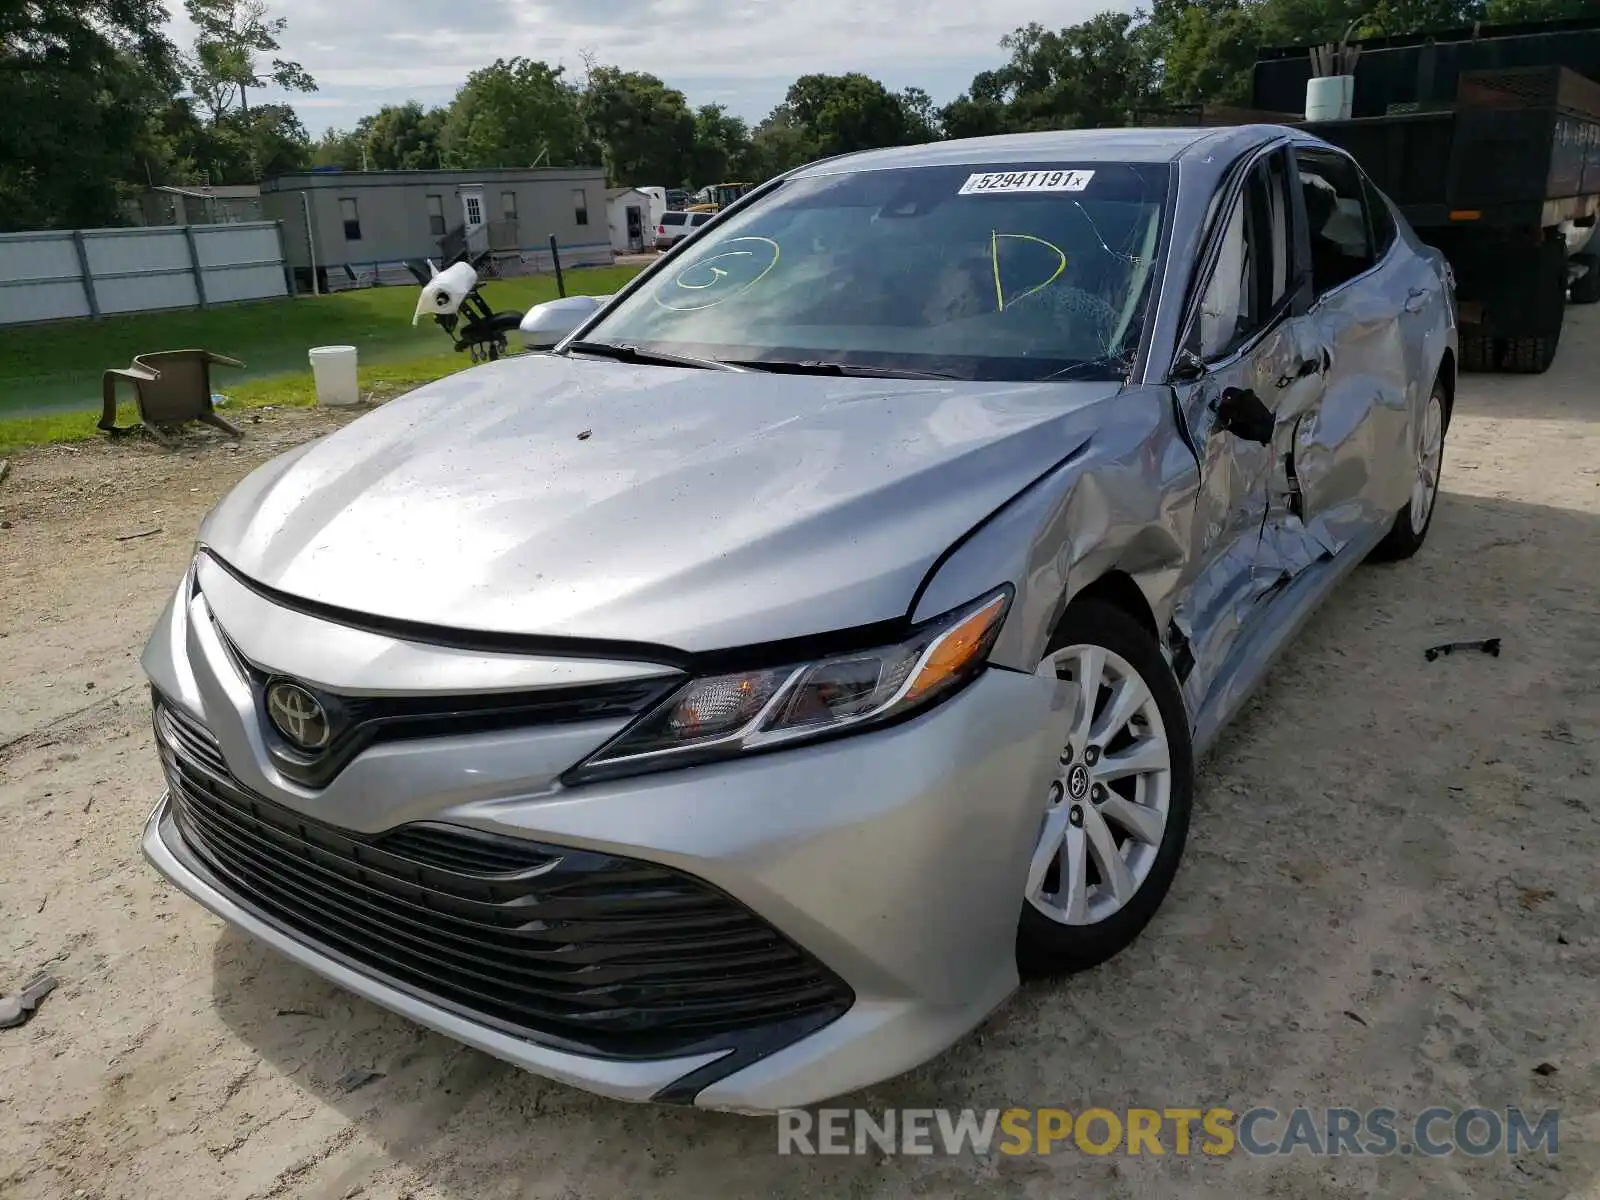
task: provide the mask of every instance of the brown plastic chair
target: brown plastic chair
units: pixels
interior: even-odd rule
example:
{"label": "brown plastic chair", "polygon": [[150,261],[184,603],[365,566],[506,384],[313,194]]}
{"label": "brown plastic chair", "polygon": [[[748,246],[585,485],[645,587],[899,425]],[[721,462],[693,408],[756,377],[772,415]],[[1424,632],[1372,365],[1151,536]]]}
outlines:
{"label": "brown plastic chair", "polygon": [[98,427],[115,436],[131,432],[139,426],[119,427],[115,424],[118,380],[133,381],[141,423],[164,445],[176,444],[169,434],[186,421],[199,421],[217,428],[236,438],[243,438],[242,431],[215,413],[209,367],[213,365],[244,367],[241,361],[202,350],[181,350],[137,355],[130,367],[106,370],[103,377],[103,408]]}

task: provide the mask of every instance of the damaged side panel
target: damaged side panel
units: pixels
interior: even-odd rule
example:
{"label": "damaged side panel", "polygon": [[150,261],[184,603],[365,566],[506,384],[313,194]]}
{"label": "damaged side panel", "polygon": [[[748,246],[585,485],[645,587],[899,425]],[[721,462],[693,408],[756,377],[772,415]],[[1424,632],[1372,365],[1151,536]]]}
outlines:
{"label": "damaged side panel", "polygon": [[1064,609],[1074,595],[1112,570],[1128,575],[1144,597],[1157,630],[1170,624],[1175,599],[1189,581],[1185,577],[1199,475],[1194,457],[1173,418],[1170,388],[1144,387],[1125,390],[1086,413],[1081,438],[1061,464],[975,530],[937,567],[916,601],[913,620],[921,620],[951,608],[1005,579],[1017,589],[1017,604],[990,658],[998,665],[1031,673],[1040,661]]}
{"label": "damaged side panel", "polygon": [[[1007,580],[1016,588],[1016,601],[991,657],[996,666],[1032,673],[1043,658],[1068,603],[1109,576],[1119,578],[1115,592],[1157,633],[1193,721],[1196,747],[1204,747],[1249,694],[1273,658],[1337,582],[1381,540],[1409,496],[1416,474],[1416,421],[1440,355],[1454,343],[1453,324],[1443,277],[1404,231],[1370,269],[1317,297],[1294,152],[1271,142],[1283,132],[1263,130],[1255,159],[1196,152],[1181,169],[1202,171],[1205,185],[1180,189],[1176,218],[1181,264],[1168,263],[1140,383],[1074,414],[1051,431],[1064,434],[1058,464],[975,528],[932,569],[913,607],[913,620],[932,618]],[[1227,259],[1249,301],[1230,306],[1222,264],[1233,204],[1248,204],[1249,255]]]}

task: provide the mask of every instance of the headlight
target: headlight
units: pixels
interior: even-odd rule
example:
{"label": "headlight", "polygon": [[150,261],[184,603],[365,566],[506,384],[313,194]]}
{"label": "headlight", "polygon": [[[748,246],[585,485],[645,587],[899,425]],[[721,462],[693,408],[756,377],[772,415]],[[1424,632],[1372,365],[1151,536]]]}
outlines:
{"label": "headlight", "polygon": [[981,672],[1009,605],[1011,592],[1009,586],[923,625],[902,643],[798,664],[693,679],[567,775],[569,783],[689,765],[874,725],[906,716],[953,693]]}

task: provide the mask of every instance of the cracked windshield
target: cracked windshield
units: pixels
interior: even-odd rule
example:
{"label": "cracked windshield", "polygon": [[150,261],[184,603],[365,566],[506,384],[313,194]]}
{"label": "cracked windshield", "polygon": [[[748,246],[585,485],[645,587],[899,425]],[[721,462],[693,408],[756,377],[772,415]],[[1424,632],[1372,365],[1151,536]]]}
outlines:
{"label": "cracked windshield", "polygon": [[1121,376],[1140,335],[1151,288],[1169,179],[1166,165],[1039,163],[985,171],[966,166],[867,171],[793,180],[713,232],[652,279],[585,336],[587,340],[768,367],[828,365],[883,374],[934,375],[971,380],[1113,379]]}

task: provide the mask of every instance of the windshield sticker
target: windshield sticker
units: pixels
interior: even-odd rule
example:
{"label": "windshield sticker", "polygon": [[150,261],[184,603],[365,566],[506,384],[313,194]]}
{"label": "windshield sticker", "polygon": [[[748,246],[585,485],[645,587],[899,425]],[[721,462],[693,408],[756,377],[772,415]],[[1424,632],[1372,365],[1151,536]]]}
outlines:
{"label": "windshield sticker", "polygon": [[958,191],[958,195],[1001,193],[1044,193],[1057,192],[1078,193],[1087,189],[1095,173],[1093,170],[1054,170],[1049,171],[999,172],[974,173],[970,175]]}
{"label": "windshield sticker", "polygon": [[780,258],[780,245],[771,239],[757,236],[744,236],[729,239],[721,244],[717,252],[693,262],[678,271],[667,288],[657,292],[655,298],[658,305],[671,311],[690,312],[712,308],[749,290],[773,270]]}

